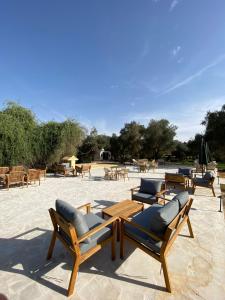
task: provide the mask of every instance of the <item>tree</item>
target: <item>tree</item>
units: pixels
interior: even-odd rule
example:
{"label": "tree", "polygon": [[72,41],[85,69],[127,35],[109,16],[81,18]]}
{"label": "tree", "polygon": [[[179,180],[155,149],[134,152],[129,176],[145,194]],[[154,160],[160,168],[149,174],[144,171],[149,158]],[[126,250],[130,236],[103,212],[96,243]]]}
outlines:
{"label": "tree", "polygon": [[145,130],[144,135],[144,147],[143,152],[146,158],[150,159],[151,158],[157,159],[161,157],[161,155],[167,153],[173,149],[174,142],[174,138],[176,134],[176,131],[177,127],[169,123],[169,121],[165,119],[160,119],[162,120],[151,120]]}
{"label": "tree", "polygon": [[196,134],[194,139],[189,140],[187,143],[188,151],[188,155],[193,156],[191,157],[197,158],[199,154],[200,147],[202,138],[202,135],[200,134]]}
{"label": "tree", "polygon": [[223,105],[220,111],[208,112],[202,124],[206,126],[205,137],[205,138],[209,145],[209,147],[212,152],[217,160],[221,161],[225,161],[225,105]]}
{"label": "tree", "polygon": [[189,150],[186,142],[174,141],[174,148],[176,148],[172,151],[172,155],[174,155],[178,160],[182,160],[186,159],[186,158],[188,154],[188,150]]}
{"label": "tree", "polygon": [[121,129],[120,134],[119,141],[121,146],[121,150],[120,157],[122,161],[129,160],[133,158],[139,158],[142,148],[142,142],[144,131],[144,126],[139,124],[134,121],[125,124],[124,128]]}

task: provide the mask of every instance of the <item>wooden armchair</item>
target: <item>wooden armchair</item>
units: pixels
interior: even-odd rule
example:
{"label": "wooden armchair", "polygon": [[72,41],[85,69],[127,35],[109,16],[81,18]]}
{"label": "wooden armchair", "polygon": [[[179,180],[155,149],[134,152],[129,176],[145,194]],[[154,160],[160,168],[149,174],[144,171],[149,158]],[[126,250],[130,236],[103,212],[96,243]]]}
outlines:
{"label": "wooden armchair", "polygon": [[55,176],[58,174],[65,175],[63,176],[69,175],[72,171],[73,176],[74,174],[74,169],[72,168],[67,168],[66,166],[59,164],[60,165],[56,165],[54,168],[54,172]]}
{"label": "wooden armchair", "polygon": [[14,166],[10,167],[10,173],[13,172],[25,172],[25,167],[22,165],[18,165],[20,166]]}
{"label": "wooden armchair", "polygon": [[87,173],[88,173],[90,177],[91,175],[91,171],[90,173],[91,167],[91,165],[89,164],[83,164],[85,165],[77,166],[77,165],[75,166],[76,176],[81,175],[83,179],[83,176]]}
{"label": "wooden armchair", "polygon": [[146,253],[161,263],[164,275],[167,291],[171,293],[171,285],[167,266],[166,257],[172,246],[176,238],[186,223],[187,223],[191,238],[194,237],[189,216],[189,211],[192,205],[193,199],[189,199],[187,192],[183,192],[174,197],[175,198],[164,206],[162,206],[155,204],[137,215],[131,219],[121,217],[121,231],[120,254],[121,260],[124,256],[124,252],[125,240],[129,241]]}
{"label": "wooden armchair", "polygon": [[111,170],[107,168],[104,168],[104,172],[105,172],[104,178],[107,180],[111,180],[115,179],[115,172],[114,172]]}
{"label": "wooden armchair", "polygon": [[180,187],[185,190],[188,188],[189,184],[189,180],[188,176],[182,175],[184,174],[169,173],[165,173],[165,183],[166,189],[169,186],[173,186],[174,188],[176,187]]}
{"label": "wooden armchair", "polygon": [[140,186],[135,187],[131,189],[131,200],[133,200],[152,205],[154,203],[158,202],[158,200],[162,201],[162,198],[164,198],[167,191],[162,181],[159,181],[141,178],[141,182]]}
{"label": "wooden armchair", "polygon": [[215,174],[212,172],[206,172],[203,178],[197,178],[195,174],[195,176],[192,180],[192,185],[193,193],[194,195],[197,186],[202,187],[208,188],[212,190],[213,196],[216,197],[213,185],[215,178]]}
{"label": "wooden armchair", "polygon": [[9,167],[0,167],[0,181],[4,182],[2,183],[5,184],[6,176],[7,173],[9,173]]}
{"label": "wooden armchair", "polygon": [[[68,289],[67,296],[69,296],[73,293],[79,266],[90,257],[102,248],[106,243],[111,242],[111,256],[113,261],[115,258],[115,243],[116,225],[117,217],[113,217],[105,221],[105,220],[90,212],[90,203],[81,206],[76,209],[67,203],[61,200],[56,200],[56,212],[52,207],[49,211],[54,229],[48,252],[47,259],[50,259],[52,255],[56,239],[57,237],[74,258],[73,267]],[[83,215],[79,210],[82,209],[86,209],[86,215]]]}
{"label": "wooden armchair", "polygon": [[38,181],[40,186],[40,171],[35,169],[28,169],[27,175],[25,177],[25,181],[28,181],[26,182],[31,184],[32,182],[36,183],[36,181]]}
{"label": "wooden armchair", "polygon": [[[25,173],[20,171],[15,171],[17,172],[9,172],[11,173],[4,175],[6,176],[5,181],[5,185],[7,186],[8,190],[10,185],[18,184],[22,184],[22,186],[24,185]],[[27,183],[27,188],[28,186],[28,181]]]}

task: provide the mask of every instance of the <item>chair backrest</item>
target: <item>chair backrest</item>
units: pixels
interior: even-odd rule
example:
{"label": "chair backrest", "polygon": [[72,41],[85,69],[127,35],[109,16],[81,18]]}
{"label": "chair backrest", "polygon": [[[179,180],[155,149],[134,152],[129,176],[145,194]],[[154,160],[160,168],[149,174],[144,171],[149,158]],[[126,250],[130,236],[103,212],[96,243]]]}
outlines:
{"label": "chair backrest", "polygon": [[23,165],[19,165],[21,166],[14,166],[10,167],[10,173],[13,172],[20,172],[21,171],[22,172],[23,171],[24,173],[25,169]]}
{"label": "chair backrest", "polygon": [[177,236],[181,230],[185,222],[187,221],[189,212],[193,202],[193,200],[191,197],[187,202],[168,226],[167,227],[167,228],[162,239],[163,239],[163,245],[162,243],[160,254],[167,252],[170,249],[174,242]]}
{"label": "chair backrest", "polygon": [[0,167],[0,175],[3,175],[8,173],[9,171],[9,167]]}
{"label": "chair backrest", "polygon": [[16,171],[12,172],[8,173],[10,174],[6,174],[7,180],[9,180],[10,183],[14,183],[21,182],[24,180],[24,172],[19,171]]}
{"label": "chair backrest", "polygon": [[183,174],[177,174],[169,173],[165,173],[165,181],[168,182],[181,183],[185,183],[185,178]]}
{"label": "chair backrest", "polygon": [[91,167],[91,165],[89,164],[85,164],[83,165],[82,166],[82,171],[90,171]]}
{"label": "chair backrest", "polygon": [[80,254],[79,245],[77,236],[75,228],[72,224],[68,222],[59,214],[52,208],[48,210],[49,211],[53,225],[54,228],[57,233],[60,237],[60,238],[70,251],[75,252],[78,254]]}
{"label": "chair backrest", "polygon": [[40,171],[35,169],[28,169],[28,176],[30,180],[35,179],[39,179],[40,177]]}

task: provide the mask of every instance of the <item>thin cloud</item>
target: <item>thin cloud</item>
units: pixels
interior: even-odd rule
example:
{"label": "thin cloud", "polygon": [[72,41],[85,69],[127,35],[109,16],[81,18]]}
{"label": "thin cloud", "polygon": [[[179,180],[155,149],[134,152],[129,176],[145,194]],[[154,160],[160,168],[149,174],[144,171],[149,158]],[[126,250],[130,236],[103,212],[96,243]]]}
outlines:
{"label": "thin cloud", "polygon": [[195,79],[199,77],[209,69],[210,69],[215,66],[222,62],[225,58],[225,54],[223,54],[213,62],[207,65],[195,73],[183,80],[172,86],[168,88],[160,94],[160,96],[163,95],[167,94],[179,88],[188,84]]}
{"label": "thin cloud", "polygon": [[176,57],[181,50],[181,46],[176,46],[178,47],[173,48],[171,52],[172,56],[175,57]]}
{"label": "thin cloud", "polygon": [[179,3],[179,1],[177,0],[173,0],[171,3],[169,11],[172,12]]}

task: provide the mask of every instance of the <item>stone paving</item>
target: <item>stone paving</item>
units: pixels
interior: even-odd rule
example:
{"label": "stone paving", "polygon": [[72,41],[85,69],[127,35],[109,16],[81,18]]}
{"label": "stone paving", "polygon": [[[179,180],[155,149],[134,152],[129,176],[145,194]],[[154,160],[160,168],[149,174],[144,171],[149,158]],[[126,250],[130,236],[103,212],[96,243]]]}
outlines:
{"label": "stone paving", "polygon": [[[140,177],[157,178],[164,178],[165,169],[160,169],[153,173],[140,174],[131,170],[129,181],[103,181],[103,169],[97,169],[92,172],[92,178],[62,177],[50,177],[41,182],[41,186],[34,185],[22,188],[18,187],[0,191],[0,293],[4,294],[11,300],[66,299],[65,292],[67,288],[71,272],[72,260],[70,256],[58,242],[51,261],[45,261],[52,230],[52,227],[48,213],[48,208],[54,207],[54,203],[57,198],[64,199],[76,207],[90,201],[94,212],[100,212],[103,208],[121,200],[130,198],[130,188],[139,184]],[[76,285],[76,293],[69,299],[80,300],[104,300],[111,299],[128,300],[167,299],[225,299],[225,231],[223,214],[218,212],[219,206],[219,199],[212,196],[211,191],[207,189],[198,188],[194,197],[193,207],[190,216],[195,237],[194,239],[183,236],[178,236],[168,257],[168,265],[173,291],[172,295],[166,292],[164,280],[159,263],[140,250],[126,243],[126,254],[123,262],[119,257],[119,244],[117,244],[117,258],[113,263],[110,258],[110,248],[106,247],[81,265]],[[216,195],[220,195],[219,187],[216,181],[215,186]],[[184,228],[181,235],[185,235],[189,232]],[[172,168],[168,171],[172,172],[177,170]]]}

